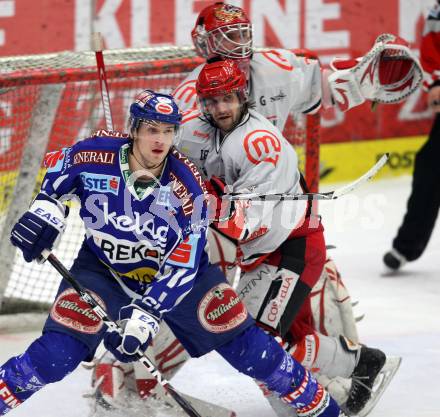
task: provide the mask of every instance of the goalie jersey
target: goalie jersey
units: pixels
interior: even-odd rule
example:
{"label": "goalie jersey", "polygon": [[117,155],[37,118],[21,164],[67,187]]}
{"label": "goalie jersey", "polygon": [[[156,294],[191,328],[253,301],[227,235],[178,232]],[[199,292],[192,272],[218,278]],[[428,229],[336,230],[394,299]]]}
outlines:
{"label": "goalie jersey", "polygon": [[206,213],[205,188],[201,177],[195,166],[184,156],[173,148],[168,155],[160,178],[146,187],[136,182],[128,167],[129,138],[125,135],[114,132],[101,131],[95,136],[78,142],[74,146],[50,153],[45,158],[46,173],[41,191],[61,201],[75,197],[81,201],[80,216],[84,223],[86,231],[86,244],[96,256],[97,261],[106,264],[126,292],[146,296],[154,305],[149,306],[159,313],[169,311],[192,287],[196,274],[207,268],[207,257],[205,252],[206,236]]}
{"label": "goalie jersey", "polygon": [[[306,114],[315,112],[320,108],[321,100],[321,72],[318,60],[307,57],[301,57],[288,50],[275,49],[268,51],[254,53],[250,62],[249,92],[251,103],[255,104],[255,109],[281,130],[284,128],[289,112]],[[195,85],[198,75],[205,64],[201,64],[190,73],[186,78],[175,90],[173,94],[178,106],[183,111],[197,108]]]}
{"label": "goalie jersey", "polygon": [[425,88],[440,84],[440,3],[438,2],[431,10],[425,22],[422,40],[421,42],[420,53],[421,63],[425,72],[425,77],[424,84]]}
{"label": "goalie jersey", "polygon": [[[298,161],[296,153],[278,129],[264,117],[254,110],[249,110],[237,127],[221,140],[218,130],[201,117],[199,111],[195,110],[185,115],[181,129],[181,139],[178,145],[179,149],[189,157],[208,178],[214,175],[220,177],[231,187],[233,192],[278,193],[302,193],[298,168]],[[307,201],[253,201],[246,204],[244,211],[245,222],[243,239],[239,241],[244,263],[251,262],[261,255],[273,252],[303,221],[306,214]]]}

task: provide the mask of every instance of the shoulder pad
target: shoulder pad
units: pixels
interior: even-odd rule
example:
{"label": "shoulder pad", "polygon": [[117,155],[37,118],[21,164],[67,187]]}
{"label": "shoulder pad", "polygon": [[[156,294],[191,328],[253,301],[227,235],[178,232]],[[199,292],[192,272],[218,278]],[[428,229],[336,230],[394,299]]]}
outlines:
{"label": "shoulder pad", "polygon": [[289,50],[294,53],[296,56],[301,57],[308,59],[320,60],[317,54],[317,53],[309,49],[303,48],[295,48]]}
{"label": "shoulder pad", "polygon": [[184,124],[190,121],[191,120],[198,118],[202,116],[202,114],[199,109],[188,109],[190,110],[183,111],[182,114],[182,122],[180,123]]}

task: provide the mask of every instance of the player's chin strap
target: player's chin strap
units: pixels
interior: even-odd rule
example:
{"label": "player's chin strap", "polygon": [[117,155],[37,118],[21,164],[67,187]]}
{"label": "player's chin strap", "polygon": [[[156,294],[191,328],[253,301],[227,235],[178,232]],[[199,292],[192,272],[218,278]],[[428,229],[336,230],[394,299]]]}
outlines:
{"label": "player's chin strap", "polygon": [[344,60],[336,59],[330,64],[333,73],[323,79],[324,91],[330,89],[333,99],[341,110],[345,111],[361,104],[366,100],[385,104],[400,102],[415,91],[421,84],[423,80],[423,71],[418,59],[411,50],[408,43],[400,37],[390,34],[382,34],[376,40],[372,49],[361,58]]}
{"label": "player's chin strap", "polygon": [[[78,294],[82,300],[88,304],[92,310],[103,322],[109,329],[122,332],[122,330],[115,321],[110,318],[107,313],[89,293],[85,289],[54,255],[47,250],[43,250],[42,256],[48,260],[49,262],[74,289]],[[192,406],[186,399],[182,397],[178,391],[166,380],[146,355],[138,351],[137,358],[148,370],[180,406],[185,413],[191,417],[202,417]]]}

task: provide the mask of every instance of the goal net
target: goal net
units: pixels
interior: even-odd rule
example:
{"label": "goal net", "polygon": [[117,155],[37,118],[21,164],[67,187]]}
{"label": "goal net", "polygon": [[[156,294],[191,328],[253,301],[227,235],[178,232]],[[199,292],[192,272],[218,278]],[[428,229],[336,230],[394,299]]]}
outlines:
{"label": "goal net", "polygon": [[[105,128],[105,123],[95,62],[95,54],[91,52],[64,52],[51,54],[0,58],[0,229],[2,236],[0,244],[0,313],[28,311],[35,308],[46,307],[52,301],[61,278],[49,264],[25,263],[20,252],[10,244],[9,237],[12,226],[26,209],[40,186],[44,173],[42,162],[46,153],[71,145],[76,141],[86,137],[95,130]],[[193,48],[177,47],[112,50],[104,52],[114,126],[115,130],[125,130],[127,110],[137,92],[146,88],[169,93],[183,80],[190,71],[203,61],[194,54]],[[297,150],[307,181],[313,190],[317,189],[319,174],[319,147],[318,142],[319,116],[290,116],[284,134]],[[78,215],[78,208],[73,203],[68,219],[68,226],[55,255],[69,268],[83,240],[84,230]]]}

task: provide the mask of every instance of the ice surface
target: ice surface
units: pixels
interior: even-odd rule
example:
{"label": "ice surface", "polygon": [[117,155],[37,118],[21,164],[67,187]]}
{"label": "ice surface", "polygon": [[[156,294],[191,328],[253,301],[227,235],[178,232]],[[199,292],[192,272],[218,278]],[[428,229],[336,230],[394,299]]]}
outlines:
{"label": "ice surface", "polygon": [[[331,253],[354,300],[360,300],[355,309],[356,314],[365,314],[365,319],[358,324],[361,340],[370,345],[379,347],[388,353],[403,356],[402,366],[370,417],[440,417],[440,225],[436,227],[426,252],[419,261],[408,264],[398,276],[385,275],[381,258],[384,252],[390,248],[391,242],[401,221],[410,187],[410,177],[372,182],[339,200],[320,203],[326,232],[327,243],[337,246]],[[275,415],[252,382],[232,369],[217,354],[213,353],[202,358],[190,361],[173,380],[173,384],[182,391],[234,409],[239,417],[271,417]],[[63,381],[47,387],[9,415],[19,417],[71,417],[86,416],[88,412],[87,403],[81,396],[89,387],[88,371],[79,369]],[[37,333],[0,335],[0,361],[4,361],[12,354],[21,352]]]}

